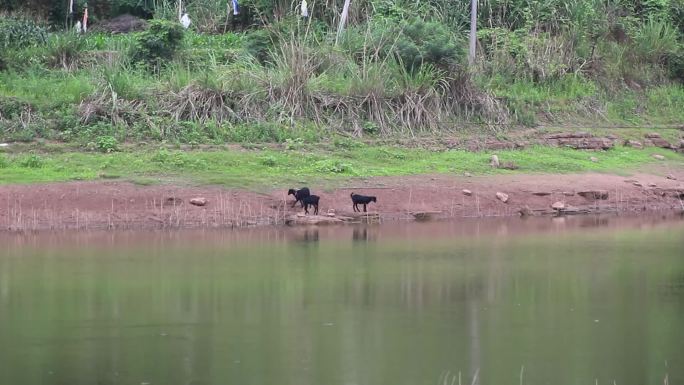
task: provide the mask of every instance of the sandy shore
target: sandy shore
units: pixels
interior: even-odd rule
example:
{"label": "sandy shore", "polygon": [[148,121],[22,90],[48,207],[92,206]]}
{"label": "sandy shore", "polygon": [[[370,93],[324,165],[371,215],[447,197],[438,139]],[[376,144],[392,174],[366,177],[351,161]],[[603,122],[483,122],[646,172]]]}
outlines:
{"label": "sandy shore", "polygon": [[[328,218],[327,213],[334,212],[335,218],[353,217],[350,192],[377,196],[378,202],[368,208],[378,221],[410,220],[423,215],[436,219],[443,218],[529,215],[601,213],[657,211],[677,212],[682,210],[684,195],[684,170],[668,171],[673,180],[661,175],[641,173],[629,177],[603,174],[539,175],[519,175],[474,177],[435,175],[371,178],[329,191],[310,184],[311,191],[321,197],[320,214]],[[259,192],[213,187],[192,187],[168,185],[142,186],[116,181],[101,181],[0,186],[0,231],[131,229],[177,228],[225,228],[282,224],[293,218],[302,218],[299,206],[291,208],[292,196],[286,196],[286,190]],[[206,206],[195,206],[189,202],[196,197],[206,198]],[[504,193],[509,198],[504,203],[497,193]],[[554,203],[563,207],[560,211],[552,208]]]}

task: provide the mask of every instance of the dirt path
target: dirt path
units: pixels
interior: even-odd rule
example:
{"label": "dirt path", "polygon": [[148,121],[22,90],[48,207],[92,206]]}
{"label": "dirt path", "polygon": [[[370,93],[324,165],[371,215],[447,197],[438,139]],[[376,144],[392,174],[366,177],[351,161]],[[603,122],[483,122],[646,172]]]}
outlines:
{"label": "dirt path", "polygon": [[[637,174],[629,177],[601,174],[547,175],[524,175],[473,177],[435,176],[381,177],[350,183],[349,187],[325,190],[309,186],[321,199],[320,213],[324,215],[333,209],[337,217],[350,215],[352,211],[350,196],[352,192],[378,196],[378,203],[370,205],[370,212],[377,213],[382,220],[412,219],[415,212],[428,212],[437,218],[454,217],[502,216],[520,215],[521,210],[528,214],[541,215],[553,214],[552,204],[561,201],[568,213],[650,211],[680,211],[684,197],[684,170],[674,170],[669,172],[675,179],[668,179],[663,175]],[[223,228],[284,223],[286,218],[295,216],[302,211],[299,207],[291,208],[292,197],[286,197],[286,189],[262,193],[214,187],[186,187],[166,185],[140,186],[123,182],[75,182],[37,185],[0,186],[0,231],[67,229],[134,229],[157,228]],[[577,194],[590,189],[608,194],[607,199],[595,199]],[[209,203],[201,208],[189,203],[193,197],[205,197]],[[509,195],[506,204],[496,197],[497,191]],[[470,190],[471,195],[465,195],[463,189]]]}

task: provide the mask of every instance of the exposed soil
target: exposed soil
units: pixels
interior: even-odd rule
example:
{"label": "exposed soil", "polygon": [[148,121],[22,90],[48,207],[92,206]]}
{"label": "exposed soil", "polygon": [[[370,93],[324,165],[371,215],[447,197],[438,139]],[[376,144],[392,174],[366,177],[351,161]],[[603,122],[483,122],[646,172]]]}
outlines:
{"label": "exposed soil", "polygon": [[[311,191],[321,197],[320,217],[306,217],[305,223],[315,223],[328,217],[327,212],[335,212],[335,218],[361,218],[352,212],[350,192],[377,196],[378,202],[368,207],[372,219],[380,221],[410,219],[529,215],[546,215],[648,211],[682,211],[684,195],[684,170],[670,170],[674,180],[661,175],[637,174],[628,177],[602,174],[542,175],[524,175],[473,177],[438,176],[379,177],[350,183],[348,187],[325,190],[310,185]],[[4,231],[20,231],[74,229],[223,228],[263,225],[283,224],[290,219],[302,218],[300,207],[290,208],[294,198],[286,195],[287,189],[263,193],[215,187],[189,187],[168,185],[142,186],[124,182],[79,182],[31,185],[0,186],[0,228]],[[208,202],[205,206],[195,206],[189,202],[194,197],[204,197]],[[506,204],[496,197],[497,191],[509,195]],[[550,207],[557,202],[562,202],[563,209],[555,210]],[[463,189],[470,190],[471,195],[464,194]],[[577,193],[593,191],[582,196]]]}

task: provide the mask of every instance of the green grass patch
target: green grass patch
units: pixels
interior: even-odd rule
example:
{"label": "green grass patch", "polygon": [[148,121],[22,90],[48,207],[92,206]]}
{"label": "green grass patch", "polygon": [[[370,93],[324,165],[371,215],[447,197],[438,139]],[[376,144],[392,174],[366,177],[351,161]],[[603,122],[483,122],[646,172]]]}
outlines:
{"label": "green grass patch", "polygon": [[[386,146],[369,146],[365,145],[338,147],[332,145],[330,149],[259,149],[197,150],[187,151],[163,149],[136,150],[106,154],[77,152],[54,152],[39,154],[0,154],[0,184],[13,184],[118,178],[142,184],[161,183],[170,181],[197,184],[214,184],[234,187],[278,186],[301,181],[339,181],[363,177],[426,174],[445,174],[462,175],[465,171],[475,175],[518,173],[627,172],[658,161],[650,155],[657,153],[666,157],[666,162],[673,166],[684,166],[684,156],[666,150],[651,148],[644,150],[620,147],[604,152],[589,152],[561,148],[535,147],[527,149],[496,152],[502,162],[514,161],[520,168],[515,171],[492,169],[489,165],[490,153],[476,153],[458,150],[436,152],[425,150]],[[598,162],[591,162],[590,156],[598,157]]]}

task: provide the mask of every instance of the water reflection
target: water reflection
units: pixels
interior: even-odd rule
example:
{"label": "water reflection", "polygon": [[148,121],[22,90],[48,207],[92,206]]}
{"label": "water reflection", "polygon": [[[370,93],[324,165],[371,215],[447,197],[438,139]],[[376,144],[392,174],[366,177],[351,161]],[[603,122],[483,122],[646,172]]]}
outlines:
{"label": "water reflection", "polygon": [[434,384],[443,373],[462,373],[463,383],[515,383],[524,365],[524,383],[654,383],[661,383],[666,373],[671,384],[684,382],[684,330],[683,224],[645,218],[532,218],[525,220],[443,222],[319,228],[274,228],[229,232],[79,234],[7,237],[0,260],[0,384],[190,384]]}

